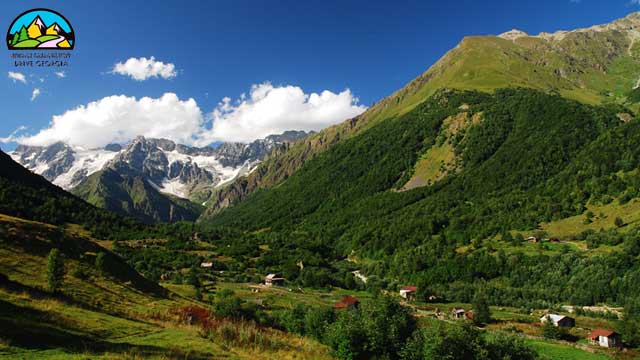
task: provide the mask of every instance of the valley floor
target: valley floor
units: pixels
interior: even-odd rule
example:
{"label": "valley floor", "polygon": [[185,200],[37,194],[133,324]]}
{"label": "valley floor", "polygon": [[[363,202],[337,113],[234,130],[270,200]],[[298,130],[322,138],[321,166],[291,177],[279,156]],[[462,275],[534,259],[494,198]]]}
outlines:
{"label": "valley floor", "polygon": [[[49,225],[0,215],[0,273],[9,277],[0,281],[0,359],[261,359],[301,359],[330,359],[328,349],[314,341],[282,332],[273,333],[286,347],[268,349],[236,346],[232,343],[213,341],[201,335],[200,327],[186,324],[175,314],[182,308],[198,304],[197,300],[176,294],[160,287],[144,289],[141,279],[120,279],[98,273],[88,265],[88,258],[92,258],[101,248],[93,242]],[[66,273],[62,291],[55,295],[46,290],[46,269],[48,249],[70,238],[81,243],[77,253],[67,250],[65,256]],[[81,276],[74,271],[82,267],[86,273]]]}
{"label": "valley floor", "polygon": [[[546,339],[540,335],[541,329],[539,319],[546,310],[540,309],[525,314],[521,309],[506,307],[492,307],[493,322],[483,329],[488,333],[501,333],[521,337],[545,359],[562,360],[586,360],[637,359],[640,354],[632,350],[619,351],[604,349],[587,344],[585,338],[591,328],[615,328],[615,320],[596,317],[570,315],[576,318],[576,327],[569,332],[576,341],[558,341]],[[225,290],[232,290],[234,294],[248,302],[257,303],[268,303],[271,309],[291,308],[299,304],[306,306],[323,306],[330,307],[345,295],[357,296],[360,300],[374,297],[370,293],[362,291],[351,291],[340,289],[325,291],[310,289],[291,289],[284,287],[267,287],[249,283],[234,283],[220,282],[215,287],[216,291]],[[454,308],[470,309],[472,305],[461,303],[430,303],[412,302],[404,304],[413,308],[423,327],[428,326],[438,320],[433,316],[435,308],[446,315]],[[177,285],[166,283],[166,287],[185,296],[191,296],[196,292],[190,285]],[[455,323],[456,321],[447,318],[445,321]]]}
{"label": "valley floor", "polygon": [[[207,310],[216,294],[226,292],[241,299],[245,304],[254,304],[267,313],[289,310],[297,306],[329,308],[346,295],[355,296],[362,300],[374,298],[369,292],[331,288],[324,290],[294,287],[269,287],[253,283],[239,283],[221,272],[215,276],[215,282],[204,282],[198,291],[191,285],[161,281],[160,286],[143,278],[136,272],[115,275],[99,271],[93,266],[97,252],[111,253],[107,242],[93,240],[77,226],[61,227],[0,215],[0,273],[9,277],[0,281],[0,359],[246,359],[332,359],[332,350],[312,339],[273,329],[263,332],[256,330],[266,341],[241,344],[237,341],[214,339],[204,335],[202,326],[188,324],[180,315],[185,308],[197,306]],[[520,337],[540,354],[542,359],[577,360],[634,359],[639,356],[634,350],[616,351],[591,346],[584,340],[589,330],[596,328],[615,328],[616,322],[609,317],[576,316],[576,327],[568,332],[573,341],[556,341],[542,338],[539,318],[547,309],[529,310],[507,307],[491,307],[493,322],[481,330],[487,333],[503,333]],[[53,246],[65,249],[65,275],[62,290],[57,295],[47,291],[47,255]],[[411,307],[421,326],[429,326],[438,320],[435,311],[448,315],[454,307],[469,309],[471,304],[404,302],[405,306]],[[444,321],[457,322],[445,316]]]}

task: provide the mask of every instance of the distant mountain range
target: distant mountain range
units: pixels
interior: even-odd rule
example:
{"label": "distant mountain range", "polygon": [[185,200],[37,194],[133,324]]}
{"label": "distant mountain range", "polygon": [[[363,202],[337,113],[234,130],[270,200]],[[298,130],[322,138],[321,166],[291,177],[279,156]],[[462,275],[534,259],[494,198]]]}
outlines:
{"label": "distant mountain range", "polygon": [[74,193],[93,204],[122,214],[131,215],[148,222],[163,221],[195,220],[206,202],[218,188],[254,170],[258,163],[272,151],[307,136],[304,131],[288,131],[279,135],[272,135],[248,144],[236,143],[223,143],[216,147],[191,147],[168,140],[139,137],[127,145],[112,144],[99,149],[84,149],[59,142],[45,147],[19,145],[10,155],[17,162],[55,184]]}

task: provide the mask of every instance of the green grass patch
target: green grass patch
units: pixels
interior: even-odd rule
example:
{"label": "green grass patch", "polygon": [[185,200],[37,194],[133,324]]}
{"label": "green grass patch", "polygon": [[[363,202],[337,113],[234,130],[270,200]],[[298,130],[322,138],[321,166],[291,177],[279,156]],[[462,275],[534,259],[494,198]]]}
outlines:
{"label": "green grass patch", "polygon": [[583,214],[548,223],[544,223],[539,226],[543,229],[548,232],[550,236],[569,239],[586,230],[595,230],[616,228],[615,220],[618,216],[623,220],[626,225],[619,229],[622,231],[633,228],[636,225],[640,224],[640,199],[634,199],[625,204],[620,204],[616,198],[611,203],[604,205],[587,205],[587,209],[585,213],[590,211],[595,215],[591,223],[585,223],[586,216]]}
{"label": "green grass patch", "polygon": [[613,358],[603,353],[593,353],[566,345],[558,343],[554,343],[538,340],[527,339],[525,342],[537,351],[541,355],[543,359],[556,360],[609,360]]}
{"label": "green grass patch", "polygon": [[41,43],[37,40],[33,39],[29,39],[20,42],[14,45],[13,47],[18,48],[31,48],[36,47]]}
{"label": "green grass patch", "polygon": [[37,38],[36,39],[36,40],[42,43],[51,40],[57,39],[60,37],[57,35],[43,35]]}

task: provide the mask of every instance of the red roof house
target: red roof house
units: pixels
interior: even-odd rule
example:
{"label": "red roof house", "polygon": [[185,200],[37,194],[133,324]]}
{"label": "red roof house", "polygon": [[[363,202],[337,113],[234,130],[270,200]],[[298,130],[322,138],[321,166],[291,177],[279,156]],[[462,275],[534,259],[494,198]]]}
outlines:
{"label": "red roof house", "polygon": [[340,301],[335,304],[334,304],[333,308],[337,310],[340,309],[350,309],[356,308],[359,304],[359,299],[353,296],[348,295],[343,297]]}
{"label": "red roof house", "polygon": [[408,300],[415,300],[416,293],[418,288],[416,287],[418,286],[404,286],[400,288],[400,293],[399,291],[400,296]]}
{"label": "red roof house", "polygon": [[473,311],[474,310],[469,310],[465,312],[465,319],[473,321],[474,319],[474,315],[475,315]]}
{"label": "red roof house", "polygon": [[612,348],[621,347],[622,343],[620,334],[610,330],[600,329],[596,329],[589,334],[588,338],[591,343],[598,346]]}

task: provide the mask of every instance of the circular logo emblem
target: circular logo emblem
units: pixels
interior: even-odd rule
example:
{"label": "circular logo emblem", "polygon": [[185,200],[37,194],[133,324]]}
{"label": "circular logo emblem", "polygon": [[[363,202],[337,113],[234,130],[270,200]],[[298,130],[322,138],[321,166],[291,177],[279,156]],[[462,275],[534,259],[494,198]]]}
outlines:
{"label": "circular logo emblem", "polygon": [[7,32],[7,45],[9,50],[51,49],[64,50],[72,50],[75,45],[75,34],[69,22],[64,16],[57,12],[49,9],[38,8],[27,11],[18,16],[12,23]]}

